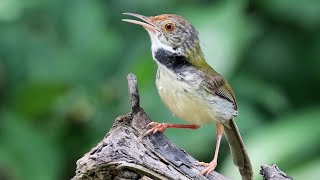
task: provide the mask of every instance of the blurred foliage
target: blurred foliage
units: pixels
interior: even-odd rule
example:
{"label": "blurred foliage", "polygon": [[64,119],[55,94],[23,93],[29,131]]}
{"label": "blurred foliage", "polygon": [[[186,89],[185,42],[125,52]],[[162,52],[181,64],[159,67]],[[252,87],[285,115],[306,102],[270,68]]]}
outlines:
{"label": "blurred foliage", "polygon": [[[147,15],[170,13],[180,14],[188,19],[197,27],[208,62],[229,80],[237,96],[240,111],[237,121],[252,160],[257,177],[259,166],[263,163],[278,163],[281,169],[300,179],[317,179],[320,175],[319,137],[320,127],[317,123],[320,118],[320,71],[320,1],[276,0],[261,1],[255,0],[230,1],[222,0],[211,1],[207,0],[146,1],[130,0],[72,0],[68,1],[54,0],[0,0],[0,180],[46,180],[69,179],[74,175],[76,160],[102,139],[111,126],[116,117],[129,111],[126,76],[130,72],[137,74],[143,107],[154,121],[183,123],[183,121],[172,116],[158,96],[154,84],[156,66],[151,57],[149,37],[145,31],[140,27],[121,22],[122,12],[135,12]],[[214,153],[215,135],[214,125],[208,125],[196,131],[180,130],[169,130],[165,133],[171,140],[201,161],[210,161]],[[238,173],[231,160],[228,147],[224,139],[219,160],[218,171],[235,179],[239,179]]]}

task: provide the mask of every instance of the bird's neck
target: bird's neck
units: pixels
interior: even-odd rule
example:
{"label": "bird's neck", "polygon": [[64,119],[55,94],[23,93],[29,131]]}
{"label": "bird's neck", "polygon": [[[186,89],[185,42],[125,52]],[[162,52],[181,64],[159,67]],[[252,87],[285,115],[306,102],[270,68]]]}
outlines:
{"label": "bird's neck", "polygon": [[179,72],[192,67],[194,68],[207,70],[212,69],[206,62],[200,46],[199,45],[188,50],[181,49],[179,48],[175,49],[169,46],[161,44],[152,44],[152,50],[153,58],[158,64],[167,68],[172,71],[177,72]]}
{"label": "bird's neck", "polygon": [[182,69],[192,66],[185,56],[181,55],[177,54],[179,53],[172,52],[162,48],[160,48],[153,52],[154,59],[158,64],[159,65],[166,67],[169,71],[170,70],[174,72],[177,72]]}

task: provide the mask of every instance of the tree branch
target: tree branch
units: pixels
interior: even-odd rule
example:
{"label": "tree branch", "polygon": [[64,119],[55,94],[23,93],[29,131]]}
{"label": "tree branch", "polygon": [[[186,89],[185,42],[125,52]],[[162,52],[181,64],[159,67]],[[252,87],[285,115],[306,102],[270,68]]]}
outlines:
{"label": "tree branch", "polygon": [[150,136],[143,137],[147,124],[151,122],[148,116],[139,105],[139,97],[136,76],[130,73],[128,76],[129,95],[132,109],[130,113],[126,115],[120,116],[116,119],[111,129],[103,139],[97,146],[93,148],[80,159],[77,162],[77,167],[76,174],[72,180],[101,179],[183,179],[204,179],[225,180],[228,179],[215,172],[206,177],[198,174],[203,167],[197,165],[197,161],[189,155],[182,149],[178,148],[161,133],[157,133]]}
{"label": "tree branch", "polygon": [[263,179],[266,180],[291,180],[294,179],[286,174],[286,173],[279,169],[277,165],[276,164],[272,164],[271,166],[265,164],[261,166],[261,169],[260,174],[263,175]]}
{"label": "tree branch", "polygon": [[196,179],[204,180],[208,179],[213,180],[228,180],[223,175],[213,172],[207,176],[200,175],[200,170],[204,168],[199,166],[197,161],[183,150],[177,147],[162,134],[158,133],[148,136],[143,137],[147,124],[151,122],[149,118],[139,104],[139,97],[136,76],[130,73],[127,78],[128,80],[129,97],[131,101],[131,112],[126,115],[119,116],[115,121],[111,129],[100,142],[80,159],[77,162],[76,175],[71,179],[76,180],[129,179],[142,179],[146,180],[153,179],[179,179],[183,180]]}

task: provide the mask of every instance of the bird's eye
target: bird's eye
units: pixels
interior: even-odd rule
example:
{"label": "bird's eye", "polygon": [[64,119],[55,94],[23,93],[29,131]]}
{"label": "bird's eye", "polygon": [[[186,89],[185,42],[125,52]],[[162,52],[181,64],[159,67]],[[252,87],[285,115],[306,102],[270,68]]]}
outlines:
{"label": "bird's eye", "polygon": [[174,30],[175,26],[174,27],[174,23],[170,23],[172,22],[164,24],[164,29],[169,32]]}

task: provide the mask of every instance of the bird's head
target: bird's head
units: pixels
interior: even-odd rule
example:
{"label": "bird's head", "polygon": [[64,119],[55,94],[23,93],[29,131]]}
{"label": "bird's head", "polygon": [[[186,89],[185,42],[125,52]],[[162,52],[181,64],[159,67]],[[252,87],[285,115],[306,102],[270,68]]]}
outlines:
{"label": "bird's head", "polygon": [[150,36],[152,44],[152,49],[153,53],[160,48],[171,51],[173,53],[186,56],[187,57],[193,54],[197,53],[202,55],[201,49],[199,45],[199,41],[198,34],[192,24],[182,17],[177,15],[171,14],[164,14],[156,16],[151,16],[149,17],[133,13],[123,13],[126,15],[134,16],[142,21],[133,20],[129,19],[123,19],[123,21],[143,26],[146,29]]}

